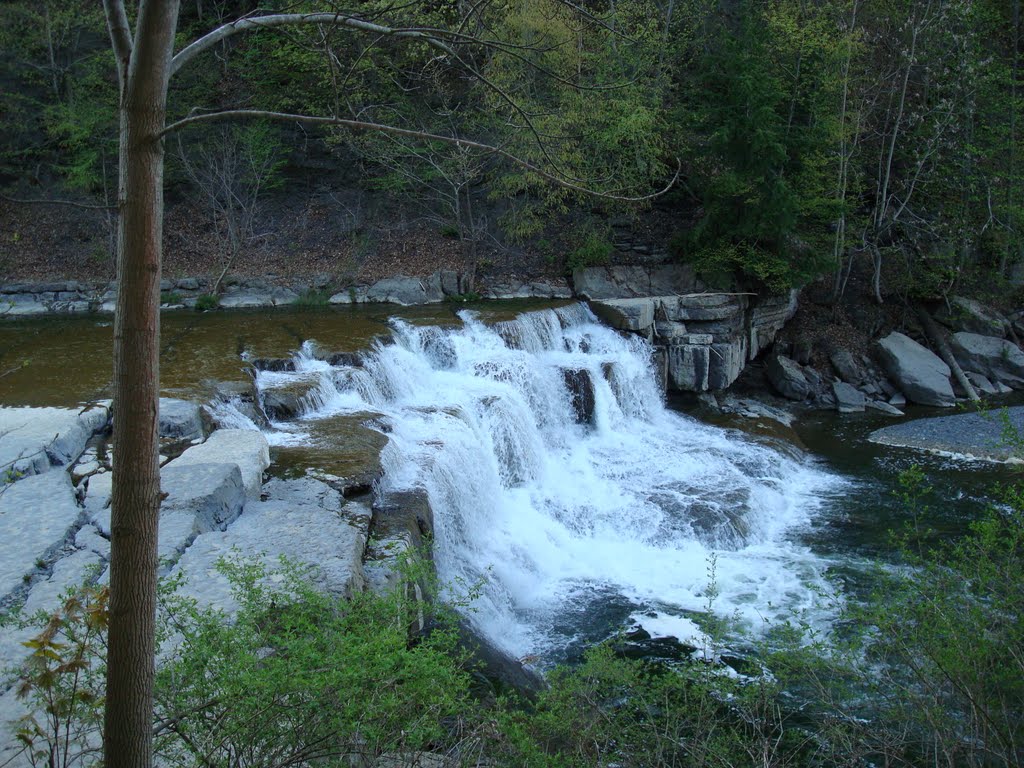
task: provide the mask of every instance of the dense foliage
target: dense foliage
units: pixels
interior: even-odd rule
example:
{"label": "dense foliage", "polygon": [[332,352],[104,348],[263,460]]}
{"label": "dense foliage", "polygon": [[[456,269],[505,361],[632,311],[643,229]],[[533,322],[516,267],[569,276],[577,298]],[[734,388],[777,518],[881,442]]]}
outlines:
{"label": "dense foliage", "polygon": [[[968,276],[1005,277],[1022,256],[1021,88],[1020,0],[626,0],[583,7],[546,0],[472,5],[362,0],[344,9],[370,22],[422,29],[459,29],[464,39],[446,56],[422,44],[340,28],[308,26],[259,30],[233,38],[175,77],[170,119],[205,110],[239,107],[350,118],[483,141],[591,187],[634,194],[655,189],[682,162],[681,182],[659,205],[677,214],[676,252],[710,276],[746,275],[750,282],[780,288],[832,270],[839,295],[855,262],[872,266],[875,293],[943,294]],[[465,147],[401,137],[280,124],[246,133],[199,127],[182,136],[168,180],[207,211],[219,232],[237,226],[192,171],[217,147],[271,160],[281,181],[309,167],[325,168],[317,183],[340,191],[360,188],[405,203],[435,219],[440,229],[474,245],[489,237],[522,242],[539,239],[552,219],[570,223],[564,253],[609,251],[598,223],[623,209],[549,184],[520,167]],[[0,8],[0,106],[6,117],[0,136],[0,187],[23,197],[33,186],[112,200],[116,174],[116,84],[100,8],[85,1],[13,0]],[[248,0],[184,3],[179,32],[184,41],[255,8]],[[288,11],[332,9],[330,0],[287,4]],[[253,181],[230,177],[220,186],[251,190]],[[227,234],[226,261],[239,250],[237,235]],[[220,175],[243,174],[236,163],[224,163]]]}

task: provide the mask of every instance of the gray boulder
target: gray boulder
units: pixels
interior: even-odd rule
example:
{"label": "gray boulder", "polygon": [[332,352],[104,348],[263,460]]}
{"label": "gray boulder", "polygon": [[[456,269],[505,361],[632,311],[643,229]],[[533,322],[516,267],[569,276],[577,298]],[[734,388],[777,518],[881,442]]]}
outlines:
{"label": "gray boulder", "polygon": [[781,355],[771,355],[766,362],[765,371],[774,388],[782,395],[788,399],[801,401],[808,397],[811,391],[810,385],[802,370],[801,366],[789,358]]}
{"label": "gray boulder", "polygon": [[885,369],[909,400],[920,404],[945,407],[953,406],[956,400],[950,381],[950,369],[939,357],[920,344],[901,333],[893,332],[878,342],[879,356]]}
{"label": "gray boulder", "polygon": [[392,303],[405,306],[440,302],[444,295],[442,291],[440,277],[436,274],[424,281],[418,278],[399,275],[394,277],[381,280],[372,285],[367,289],[365,301],[373,303]]}
{"label": "gray boulder", "polygon": [[200,405],[192,401],[170,398],[161,398],[159,404],[159,422],[160,436],[164,438],[179,439],[194,439],[203,437],[203,423]]}
{"label": "gray boulder", "polygon": [[867,408],[878,411],[887,415],[899,417],[904,415],[904,413],[896,407],[887,402],[874,400],[867,400],[865,404]]}
{"label": "gray boulder", "polygon": [[865,409],[865,397],[863,393],[848,383],[840,381],[832,384],[833,393],[836,401],[836,408],[839,413],[846,413],[863,412]]}
{"label": "gray boulder", "polygon": [[839,348],[830,353],[830,362],[842,381],[855,386],[859,385],[865,378],[864,370],[847,349],[843,348]]}
{"label": "gray boulder", "polygon": [[993,336],[987,336],[966,332],[959,332],[954,334],[951,346],[957,362],[966,370],[981,374],[994,382],[1000,382],[1015,388],[1024,388],[1024,352],[1011,341]]}
{"label": "gray boulder", "polygon": [[962,297],[953,297],[948,307],[944,307],[936,313],[936,319],[956,331],[964,331],[981,335],[1004,337],[1008,335],[1011,322],[1003,315],[975,300]]}

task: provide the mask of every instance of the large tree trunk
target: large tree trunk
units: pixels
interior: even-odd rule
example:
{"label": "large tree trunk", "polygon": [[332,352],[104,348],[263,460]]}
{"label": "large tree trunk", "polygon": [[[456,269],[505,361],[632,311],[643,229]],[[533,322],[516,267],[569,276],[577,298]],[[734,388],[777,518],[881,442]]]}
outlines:
{"label": "large tree trunk", "polygon": [[104,741],[107,768],[148,768],[152,763],[152,730],[158,521],[160,498],[158,411],[159,393],[159,298],[162,238],[164,152],[160,134],[164,127],[168,78],[179,0],[147,0],[140,5],[134,46],[122,79],[118,255],[118,297],[115,317],[114,380],[113,483],[111,513],[110,615]]}

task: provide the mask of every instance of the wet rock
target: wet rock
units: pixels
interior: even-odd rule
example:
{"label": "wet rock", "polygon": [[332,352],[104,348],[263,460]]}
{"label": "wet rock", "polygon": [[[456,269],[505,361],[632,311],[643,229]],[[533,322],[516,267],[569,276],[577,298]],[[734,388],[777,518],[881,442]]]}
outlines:
{"label": "wet rock", "polygon": [[993,336],[987,336],[966,332],[954,333],[951,345],[954,356],[959,364],[966,370],[981,374],[993,381],[1000,382],[1014,388],[1024,388],[1024,352],[1011,341]]}
{"label": "wet rock", "polygon": [[254,368],[261,371],[280,372],[291,372],[295,371],[295,360],[291,358],[256,358],[251,361]]}
{"label": "wet rock", "polygon": [[583,424],[592,424],[594,419],[595,403],[595,397],[594,384],[589,371],[585,369],[563,369],[562,373],[564,382],[570,398],[571,407],[575,415],[575,422]]}
{"label": "wet rock", "polygon": [[22,479],[8,486],[0,498],[0,607],[17,592],[27,586],[27,581],[44,566],[53,561],[58,551],[71,541],[81,522],[81,509],[77,503],[70,477],[63,471],[54,471]]}
{"label": "wet rock", "polygon": [[774,388],[785,397],[792,400],[802,401],[810,395],[811,388],[799,364],[787,357],[780,355],[771,355],[766,362],[765,371]]}
{"label": "wet rock", "polygon": [[263,434],[255,430],[222,429],[216,431],[204,442],[190,448],[168,464],[166,469],[188,465],[225,463],[238,465],[246,492],[250,499],[259,499],[263,473],[270,463],[268,442]]}
{"label": "wet rock", "polygon": [[865,397],[863,393],[848,383],[839,381],[833,383],[832,388],[836,403],[836,408],[839,413],[846,413],[863,412],[865,409]]}
{"label": "wet rock", "polygon": [[319,385],[319,380],[311,378],[291,381],[282,386],[264,389],[261,393],[262,406],[265,413],[271,421],[282,421],[295,418],[305,411],[310,400],[311,393],[315,392]]}
{"label": "wet rock", "polygon": [[192,439],[202,437],[204,433],[202,416],[199,404],[191,401],[171,398],[160,398],[159,405],[159,429],[161,438],[186,439]]}
{"label": "wet rock", "polygon": [[346,496],[369,492],[383,473],[380,454],[387,442],[387,436],[368,425],[377,414],[363,413],[345,414],[309,423],[311,436],[310,445],[278,447],[274,449],[274,472],[286,478],[304,477],[308,471]]}
{"label": "wet rock", "polygon": [[335,352],[325,356],[324,361],[333,366],[363,367],[364,363],[362,355],[357,352]]}
{"label": "wet rock", "polygon": [[939,357],[920,344],[901,333],[894,332],[878,342],[879,354],[886,371],[896,382],[907,398],[918,404],[949,407],[955,405],[955,397],[950,381],[950,369]]}
{"label": "wet rock", "polygon": [[403,559],[413,554],[419,557],[431,558],[428,542],[433,534],[433,514],[426,491],[420,488],[388,493],[373,505],[369,544],[364,562],[364,570],[368,587],[376,593],[383,595],[399,586],[404,578],[400,567]]}

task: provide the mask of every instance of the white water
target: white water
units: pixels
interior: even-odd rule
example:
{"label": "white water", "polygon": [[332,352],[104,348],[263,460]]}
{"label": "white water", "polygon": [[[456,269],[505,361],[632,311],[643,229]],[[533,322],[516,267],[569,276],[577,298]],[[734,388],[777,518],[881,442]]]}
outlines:
{"label": "white water", "polygon": [[[809,464],[666,409],[657,388],[648,345],[600,326],[581,304],[531,314],[489,327],[465,312],[461,329],[418,327],[394,320],[395,344],[377,346],[361,368],[332,367],[300,352],[295,374],[261,373],[257,383],[264,389],[301,377],[316,377],[318,387],[306,399],[305,421],[348,411],[373,410],[384,414],[391,428],[379,493],[416,486],[427,489],[435,515],[435,560],[443,583],[484,584],[470,619],[491,641],[514,655],[555,656],[576,641],[601,639],[633,619],[652,632],[693,640],[701,635],[693,620],[707,609],[740,619],[756,630],[766,620],[800,611],[822,616],[825,565],[792,537],[814,514],[820,497],[841,482]],[[564,370],[585,370],[594,384],[594,414],[590,424],[578,424]],[[306,436],[301,420],[274,434],[275,442],[293,442]]]}

